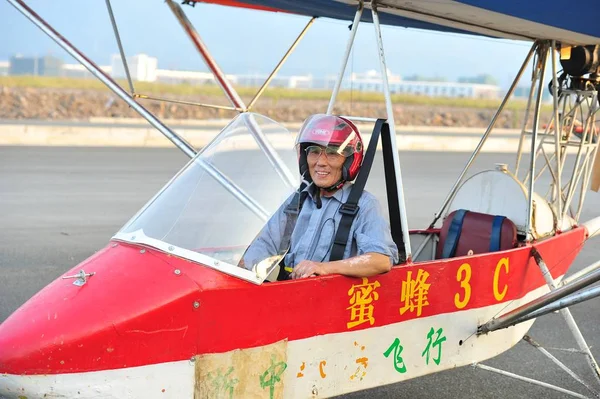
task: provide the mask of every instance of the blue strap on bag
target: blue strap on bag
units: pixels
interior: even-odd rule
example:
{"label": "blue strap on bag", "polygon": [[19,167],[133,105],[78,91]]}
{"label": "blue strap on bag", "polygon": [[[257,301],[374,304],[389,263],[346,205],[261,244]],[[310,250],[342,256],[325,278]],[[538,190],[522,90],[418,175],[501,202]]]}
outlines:
{"label": "blue strap on bag", "polygon": [[506,217],[502,216],[495,216],[493,220],[492,229],[490,240],[489,252],[495,252],[500,250],[501,246],[501,235],[503,222]]}
{"label": "blue strap on bag", "polygon": [[458,243],[461,233],[464,220],[467,210],[461,209],[454,214],[443,249],[441,258],[450,258],[454,256],[457,248]]}

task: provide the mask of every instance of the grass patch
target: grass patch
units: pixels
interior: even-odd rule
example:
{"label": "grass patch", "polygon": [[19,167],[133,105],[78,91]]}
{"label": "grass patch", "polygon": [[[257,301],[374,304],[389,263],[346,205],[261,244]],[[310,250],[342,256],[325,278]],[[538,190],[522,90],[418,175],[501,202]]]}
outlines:
{"label": "grass patch", "polygon": [[[105,85],[96,79],[35,76],[0,76],[0,86],[11,87],[58,89],[100,90],[108,91]],[[201,86],[186,84],[170,84],[142,82],[134,82],[134,86],[137,93],[151,95],[167,95],[171,98],[177,98],[177,96],[192,96],[215,97],[215,99],[226,99],[222,91],[217,85],[205,85]],[[433,97],[414,95],[396,94],[391,96],[394,104],[440,106],[479,109],[497,109],[501,102],[499,99],[488,99]],[[328,101],[331,95],[331,91],[321,90],[274,88],[269,88],[263,93],[263,97],[275,100],[287,100],[312,101],[319,100]],[[384,99],[382,93],[350,91],[346,90],[339,93],[337,101],[359,103],[382,103]],[[515,99],[508,102],[506,106],[507,110],[524,110],[526,106],[526,100]],[[242,87],[236,87],[237,92],[245,99],[252,99],[258,88]],[[116,80],[119,84],[127,90],[128,84],[126,80]],[[543,110],[551,110],[551,105],[544,105]]]}

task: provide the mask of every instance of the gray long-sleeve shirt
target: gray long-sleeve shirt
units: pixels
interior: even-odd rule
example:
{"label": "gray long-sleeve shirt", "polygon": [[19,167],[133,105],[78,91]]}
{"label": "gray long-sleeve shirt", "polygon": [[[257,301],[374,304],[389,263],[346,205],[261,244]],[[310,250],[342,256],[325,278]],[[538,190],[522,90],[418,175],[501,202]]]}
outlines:
{"label": "gray long-sleeve shirt", "polygon": [[[293,267],[305,259],[320,262],[328,261],[330,256],[334,238],[342,215],[339,210],[342,204],[346,202],[353,184],[349,183],[329,197],[321,197],[322,205],[320,209],[316,207],[316,202],[310,191],[304,203],[291,236],[291,244],[290,249],[284,259],[284,264],[289,267]],[[397,247],[392,239],[389,224],[383,215],[381,207],[377,199],[365,190],[359,200],[359,210],[353,222],[344,254],[343,259],[372,252],[388,256],[393,265],[399,262]],[[244,260],[246,267],[250,267],[257,262],[278,253],[285,228],[287,215],[283,212],[293,197],[289,197],[271,218],[258,236],[245,253]]]}

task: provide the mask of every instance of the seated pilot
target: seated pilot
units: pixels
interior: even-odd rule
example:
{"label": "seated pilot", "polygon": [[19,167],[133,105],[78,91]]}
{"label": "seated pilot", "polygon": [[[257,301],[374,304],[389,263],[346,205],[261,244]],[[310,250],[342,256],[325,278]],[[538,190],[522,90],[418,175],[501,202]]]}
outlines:
{"label": "seated pilot", "polygon": [[358,211],[352,223],[342,260],[330,261],[334,240],[342,215],[339,210],[347,200],[363,159],[363,143],[357,127],[350,121],[341,117],[329,115],[315,115],[308,119],[300,130],[296,143],[299,155],[299,168],[304,181],[297,205],[295,225],[288,220],[290,206],[294,197],[287,199],[265,226],[243,256],[241,264],[248,268],[269,256],[287,251],[283,261],[286,270],[292,273],[288,277],[293,279],[332,274],[340,274],[355,277],[366,277],[389,271],[392,265],[397,263],[399,258],[397,246],[392,239],[388,222],[384,217],[378,200],[370,193],[363,191],[358,202]]}

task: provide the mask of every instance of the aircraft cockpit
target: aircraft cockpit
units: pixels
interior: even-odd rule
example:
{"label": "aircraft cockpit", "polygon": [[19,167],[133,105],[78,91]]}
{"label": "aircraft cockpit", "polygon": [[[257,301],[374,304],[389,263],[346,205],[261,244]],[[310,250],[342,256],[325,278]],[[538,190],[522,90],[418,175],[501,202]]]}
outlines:
{"label": "aircraft cockpit", "polygon": [[118,240],[150,246],[171,254],[211,267],[254,283],[261,283],[279,262],[284,254],[273,254],[270,258],[258,263],[250,270],[238,266],[244,252],[268,220],[280,206],[299,186],[297,159],[294,143],[295,135],[283,126],[266,117],[251,113],[244,113],[235,118],[209,143],[153,198],[113,237]]}

